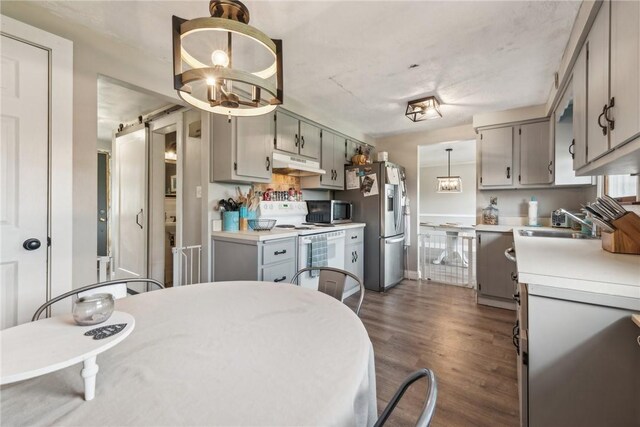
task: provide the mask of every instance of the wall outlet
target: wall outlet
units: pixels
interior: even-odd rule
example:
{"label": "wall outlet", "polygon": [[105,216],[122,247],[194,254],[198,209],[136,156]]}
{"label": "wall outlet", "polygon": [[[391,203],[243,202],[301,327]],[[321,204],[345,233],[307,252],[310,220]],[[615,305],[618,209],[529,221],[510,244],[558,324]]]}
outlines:
{"label": "wall outlet", "polygon": [[200,186],[196,186],[196,198],[202,198],[202,187]]}

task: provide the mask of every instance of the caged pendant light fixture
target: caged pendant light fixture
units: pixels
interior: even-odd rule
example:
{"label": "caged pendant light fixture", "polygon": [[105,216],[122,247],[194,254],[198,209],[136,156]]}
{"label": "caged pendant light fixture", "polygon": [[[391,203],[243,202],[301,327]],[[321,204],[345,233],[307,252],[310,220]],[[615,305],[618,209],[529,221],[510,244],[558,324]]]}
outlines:
{"label": "caged pendant light fixture", "polygon": [[408,102],[407,108],[405,114],[409,119],[415,122],[426,120],[441,118],[442,116],[439,110],[440,104],[438,100],[433,95],[428,97],[422,98],[411,101]]}
{"label": "caged pendant light fixture", "polygon": [[209,6],[210,16],[188,20],[173,16],[172,20],[173,48],[174,87],[181,99],[193,106],[204,111],[232,116],[255,116],[265,114],[273,110],[283,101],[282,41],[270,38],[259,30],[249,25],[249,12],[246,6],[237,0],[211,0]]}
{"label": "caged pendant light fixture", "polygon": [[451,176],[450,167],[450,160],[451,156],[452,148],[448,148],[446,149],[448,156],[448,172],[446,177],[437,177],[437,193],[462,193],[462,184],[460,176]]}

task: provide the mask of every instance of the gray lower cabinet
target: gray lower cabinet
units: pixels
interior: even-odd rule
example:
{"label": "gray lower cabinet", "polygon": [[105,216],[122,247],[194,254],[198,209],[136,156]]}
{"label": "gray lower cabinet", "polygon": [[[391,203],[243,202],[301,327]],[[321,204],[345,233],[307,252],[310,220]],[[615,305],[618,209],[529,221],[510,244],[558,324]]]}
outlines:
{"label": "gray lower cabinet", "polygon": [[[364,228],[358,228],[356,229],[350,229],[346,230],[345,249],[345,258],[344,262],[345,266],[345,270],[354,274],[361,280],[364,280]],[[345,287],[345,292],[348,292],[357,286],[357,283],[352,278],[348,278]]]}
{"label": "gray lower cabinet", "polygon": [[632,309],[605,305],[600,300],[607,300],[606,296],[602,296],[597,303],[575,302],[567,292],[559,299],[533,295],[529,284],[528,312],[528,426],[640,426],[640,347],[637,342],[639,330],[631,319]]}
{"label": "gray lower cabinet", "polygon": [[478,289],[478,303],[502,308],[515,309],[513,298],[516,290],[517,269],[515,263],[507,259],[504,254],[505,250],[513,246],[513,237],[511,232],[506,233],[489,231],[477,231],[476,235],[477,247],[477,260],[476,277]]}
{"label": "gray lower cabinet", "polygon": [[296,272],[297,261],[296,254],[297,241],[295,237],[271,240],[262,242],[228,238],[229,237],[214,237],[212,243],[213,281],[222,281],[252,280],[289,283]]}

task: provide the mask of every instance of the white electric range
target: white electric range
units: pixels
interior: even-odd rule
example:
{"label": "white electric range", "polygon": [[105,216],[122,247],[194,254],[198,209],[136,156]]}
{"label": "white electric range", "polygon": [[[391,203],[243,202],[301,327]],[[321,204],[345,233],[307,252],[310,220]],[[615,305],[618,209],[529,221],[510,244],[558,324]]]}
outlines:
{"label": "white electric range", "polygon": [[[258,212],[259,218],[267,218],[276,220],[276,228],[298,230],[298,243],[297,247],[298,255],[298,270],[310,266],[310,256],[311,244],[320,236],[327,238],[327,266],[336,268],[344,269],[345,231],[330,224],[313,224],[305,222],[308,211],[306,202],[264,201],[260,201]],[[318,278],[306,273],[300,276],[299,282],[301,286],[317,289],[318,283]]]}

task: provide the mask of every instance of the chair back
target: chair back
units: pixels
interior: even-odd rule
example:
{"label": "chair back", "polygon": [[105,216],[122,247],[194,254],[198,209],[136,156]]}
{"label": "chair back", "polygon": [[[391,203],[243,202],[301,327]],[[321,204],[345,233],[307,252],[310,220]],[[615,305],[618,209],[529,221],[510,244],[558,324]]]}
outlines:
{"label": "chair back", "polygon": [[127,288],[126,283],[118,283],[118,284],[102,286],[102,287],[95,288],[82,292],[77,293],[77,298],[93,295],[99,293],[108,293],[112,295],[114,299],[119,299],[123,298],[127,296]]}
{"label": "chair back", "polygon": [[358,317],[363,302],[365,289],[362,281],[357,276],[350,272],[332,267],[307,267],[298,271],[291,280],[290,284],[297,284],[297,280],[300,275],[306,272],[318,271],[320,272],[319,277],[318,290],[339,300],[342,301],[347,277],[350,277],[356,281],[359,287],[359,291],[360,295],[358,304],[355,312]]}
{"label": "chair back", "polygon": [[319,276],[318,290],[339,300],[342,302],[347,275],[342,272],[321,269]]}
{"label": "chair back", "polygon": [[149,285],[154,285],[160,289],[164,289],[164,285],[157,280],[146,278],[128,278],[97,283],[81,287],[57,296],[46,302],[37,309],[31,321],[36,321],[46,309],[55,303],[67,298],[75,295],[78,297],[92,295],[98,293],[109,293],[113,295],[114,299],[118,299],[129,294],[137,294],[138,292],[128,289],[126,284],[140,282]]}

